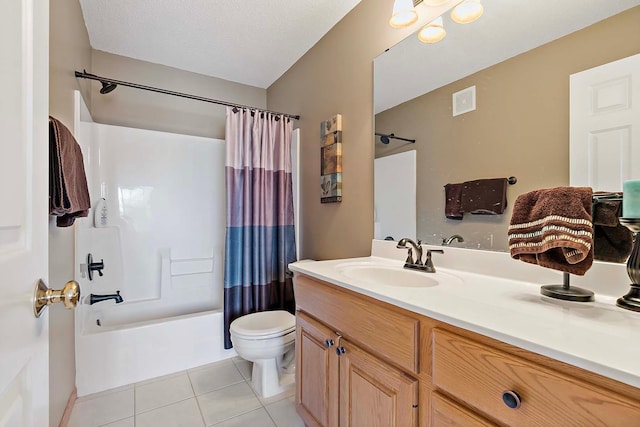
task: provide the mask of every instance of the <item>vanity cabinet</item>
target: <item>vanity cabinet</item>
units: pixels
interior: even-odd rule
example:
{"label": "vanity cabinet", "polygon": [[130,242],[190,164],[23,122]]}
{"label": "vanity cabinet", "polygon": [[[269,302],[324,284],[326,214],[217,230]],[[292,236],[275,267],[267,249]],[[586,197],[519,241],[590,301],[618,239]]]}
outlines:
{"label": "vanity cabinet", "polygon": [[[325,286],[306,277],[296,277],[296,298],[298,302],[296,346],[296,405],[298,413],[308,427],[325,427],[350,426],[385,427],[390,426],[409,427],[418,425],[418,380],[410,375],[406,370],[387,362],[388,354],[392,354],[402,366],[408,366],[410,370],[417,370],[416,349],[418,330],[415,318],[398,316],[389,312],[378,312],[363,301],[348,295],[344,298],[338,298]],[[406,344],[407,337],[411,337],[408,352]],[[389,319],[381,316],[393,316],[393,321],[389,324]],[[322,322],[315,319],[319,315],[324,318]],[[396,336],[393,332],[403,332]],[[362,321],[356,321],[358,315]],[[324,317],[331,314],[335,317]]]}
{"label": "vanity cabinet", "polygon": [[618,426],[640,426],[640,390],[596,374],[448,324],[301,274],[296,273],[294,284],[297,307],[297,330],[296,403],[298,412],[308,427],[363,426],[369,427],[452,426]]}

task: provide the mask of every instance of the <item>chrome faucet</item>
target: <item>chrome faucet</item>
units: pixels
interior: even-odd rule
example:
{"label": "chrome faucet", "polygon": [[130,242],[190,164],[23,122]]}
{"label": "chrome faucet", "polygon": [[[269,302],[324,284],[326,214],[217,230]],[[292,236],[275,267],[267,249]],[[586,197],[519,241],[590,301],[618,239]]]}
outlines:
{"label": "chrome faucet", "polygon": [[115,294],[102,295],[94,294],[90,294],[89,300],[89,304],[92,305],[99,302],[105,301],[110,299],[114,299],[116,304],[117,303],[122,303],[123,299],[120,294],[120,293],[119,289]]}
{"label": "chrome faucet", "polygon": [[455,240],[457,240],[459,242],[464,242],[464,241],[463,237],[457,234],[455,234],[445,239],[444,237],[442,240],[442,246],[449,246]]}
{"label": "chrome faucet", "polygon": [[[405,262],[404,268],[418,268],[423,266],[422,261],[422,253],[423,253],[420,239],[417,243],[412,240],[408,238],[402,238],[397,244],[396,248],[403,249],[408,249],[408,256]],[[413,252],[415,251],[416,259],[413,258]],[[407,243],[411,245],[411,247],[407,248]]]}

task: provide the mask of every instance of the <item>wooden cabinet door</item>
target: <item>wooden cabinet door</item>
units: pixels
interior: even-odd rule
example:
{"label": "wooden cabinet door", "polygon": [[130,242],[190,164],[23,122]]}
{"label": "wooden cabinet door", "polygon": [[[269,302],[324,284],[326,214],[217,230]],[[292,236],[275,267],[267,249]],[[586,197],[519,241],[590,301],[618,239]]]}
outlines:
{"label": "wooden cabinet door", "polygon": [[338,357],[336,353],[336,348],[338,339],[335,333],[323,325],[303,313],[298,312],[296,316],[296,405],[297,411],[307,427],[338,427],[339,388],[338,383]]}
{"label": "wooden cabinet door", "polygon": [[418,416],[418,381],[399,370],[390,366],[345,340],[341,339],[336,350],[342,353],[339,357],[340,389],[340,427],[406,427],[417,426]]}

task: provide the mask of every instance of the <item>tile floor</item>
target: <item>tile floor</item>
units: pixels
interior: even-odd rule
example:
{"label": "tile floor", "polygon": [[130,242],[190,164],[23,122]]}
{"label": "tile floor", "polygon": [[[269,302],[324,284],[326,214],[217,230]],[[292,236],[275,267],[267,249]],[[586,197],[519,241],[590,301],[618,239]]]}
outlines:
{"label": "tile floor", "polygon": [[67,427],[273,427],[305,427],[296,413],[294,403],[294,389],[280,395],[266,399],[259,398],[250,387],[251,363],[238,357],[231,359],[162,377],[79,398],[75,404]]}

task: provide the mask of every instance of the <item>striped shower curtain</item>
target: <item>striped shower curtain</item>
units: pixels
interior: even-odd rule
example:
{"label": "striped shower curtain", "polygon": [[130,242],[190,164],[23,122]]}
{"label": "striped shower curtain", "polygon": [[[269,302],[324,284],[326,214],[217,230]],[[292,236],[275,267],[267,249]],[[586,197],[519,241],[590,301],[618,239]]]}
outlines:
{"label": "striped shower curtain", "polygon": [[296,260],[294,226],[291,155],[292,121],[281,116],[227,106],[226,117],[226,185],[227,219],[225,253],[224,292],[224,316],[225,348],[231,348],[229,329],[230,323],[237,318],[249,313],[279,309],[284,309],[294,313],[295,308],[292,279],[288,273],[287,265]]}

